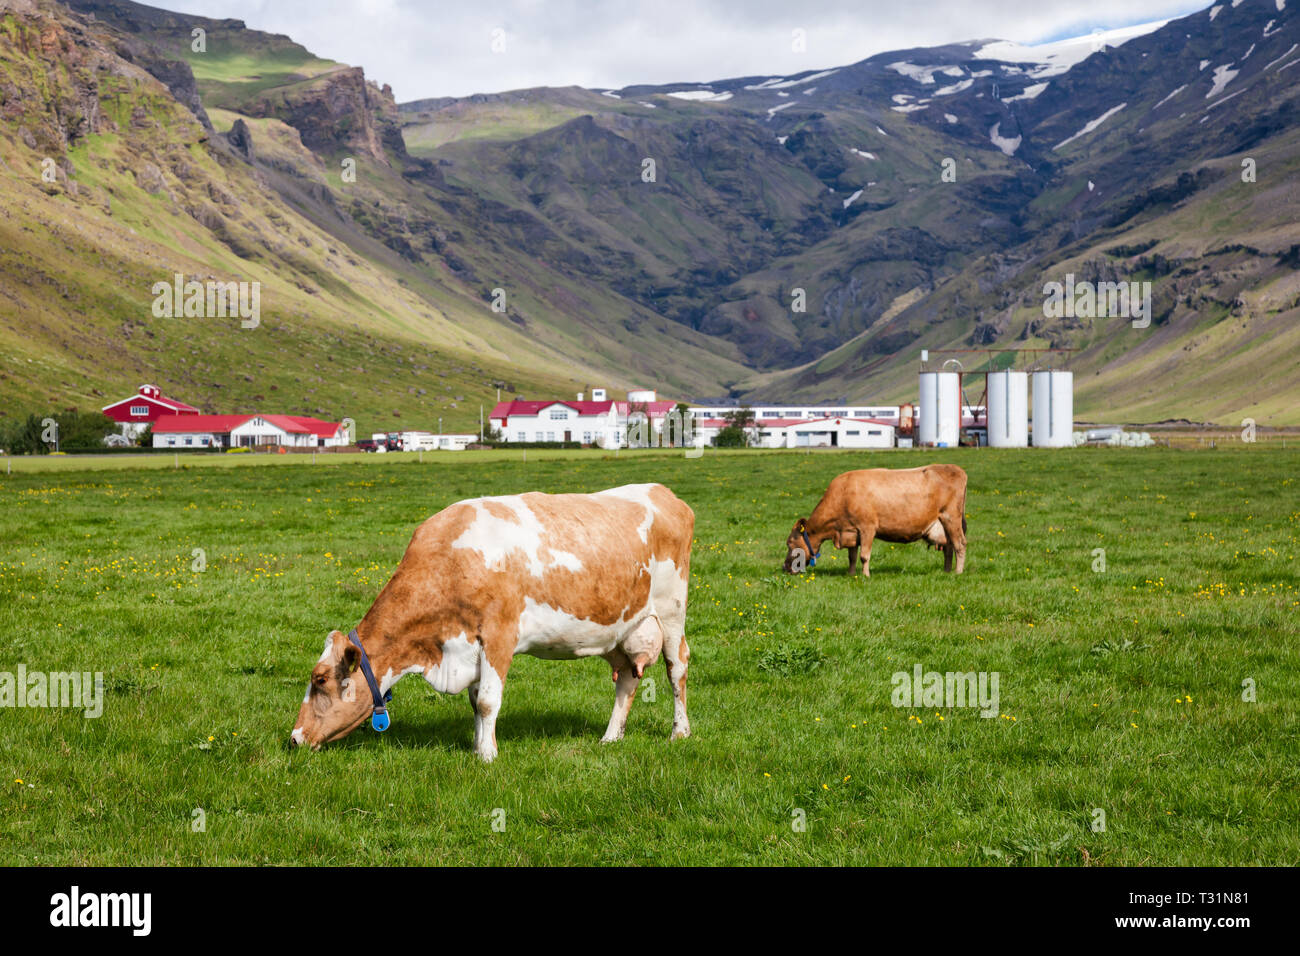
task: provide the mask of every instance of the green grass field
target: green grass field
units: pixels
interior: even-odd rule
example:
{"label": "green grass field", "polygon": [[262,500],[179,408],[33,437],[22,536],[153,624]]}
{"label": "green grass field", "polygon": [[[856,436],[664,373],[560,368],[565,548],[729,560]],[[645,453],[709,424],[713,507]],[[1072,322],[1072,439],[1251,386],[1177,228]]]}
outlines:
{"label": "green grass field", "polygon": [[[1274,445],[1208,451],[1118,450],[711,454],[692,462],[676,456],[537,455],[381,456],[284,467],[76,468],[74,459],[0,479],[0,606],[5,623],[0,671],[103,671],[106,702],[98,720],[69,709],[0,709],[0,864],[1299,864],[1300,496],[1296,453]],[[494,493],[591,490],[650,479],[667,483],[697,511],[689,620],[691,739],[668,744],[672,699],[658,663],[656,700],[637,699],[622,743],[599,744],[614,696],[605,662],[516,659],[506,686],[495,764],[473,757],[470,705],[410,678],[397,685],[388,734],[363,729],[317,754],[285,748],[307,678],[329,629],[353,626],[387,579],[418,522],[456,499]],[[814,575],[781,575],[784,535],[838,472],[864,466],[908,467],[935,460],[955,461],[970,472],[968,573],[944,576],[941,556],[920,546],[877,546],[871,579],[845,577],[845,555],[826,549]],[[988,720],[971,708],[894,708],[892,674],[923,670],[998,672],[1000,712]]]}

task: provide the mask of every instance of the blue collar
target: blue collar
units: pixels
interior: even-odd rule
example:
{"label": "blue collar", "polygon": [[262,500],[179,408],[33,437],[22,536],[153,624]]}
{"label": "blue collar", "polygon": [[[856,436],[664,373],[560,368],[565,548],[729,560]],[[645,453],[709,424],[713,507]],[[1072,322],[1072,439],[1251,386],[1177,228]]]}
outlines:
{"label": "blue collar", "polygon": [[805,527],[801,532],[808,556],[807,567],[815,567],[817,556],[813,551],[809,536]]}
{"label": "blue collar", "polygon": [[380,732],[385,731],[390,725],[390,720],[385,704],[391,700],[391,690],[386,694],[381,695],[379,685],[374,674],[364,647],[359,640],[357,631],[354,627],[348,634],[348,639],[360,650],[360,666],[371,692],[373,704],[372,719],[372,726],[375,731]]}

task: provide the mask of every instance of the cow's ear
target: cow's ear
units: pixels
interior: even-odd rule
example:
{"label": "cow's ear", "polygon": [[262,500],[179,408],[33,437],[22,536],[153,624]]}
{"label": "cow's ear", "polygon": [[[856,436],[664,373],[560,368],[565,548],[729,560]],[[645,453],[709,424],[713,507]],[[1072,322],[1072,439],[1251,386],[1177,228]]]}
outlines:
{"label": "cow's ear", "polygon": [[796,526],[796,530],[802,533],[807,530],[807,518],[799,518]]}
{"label": "cow's ear", "polygon": [[350,674],[356,670],[360,661],[360,654],[357,647],[349,641],[344,650],[342,660],[345,672]]}

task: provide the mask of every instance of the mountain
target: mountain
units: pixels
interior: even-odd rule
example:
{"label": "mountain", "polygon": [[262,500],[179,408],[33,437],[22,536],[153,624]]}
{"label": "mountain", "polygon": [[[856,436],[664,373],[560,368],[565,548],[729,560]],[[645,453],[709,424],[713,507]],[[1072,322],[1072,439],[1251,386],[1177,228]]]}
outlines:
{"label": "mountain", "polygon": [[[545,396],[596,384],[653,386],[674,397],[913,399],[919,349],[1071,348],[1080,417],[1300,423],[1300,219],[1296,192],[1300,26],[1283,0],[1241,0],[1170,21],[1030,49],[995,39],[882,54],[848,66],[773,76],[607,90],[549,88],[402,103],[357,68],[317,58],[289,38],[118,0],[0,0],[0,392],[6,408],[100,404],[147,379],[207,410],[352,414],[366,431],[385,422],[465,428],[498,387]],[[174,274],[263,282],[263,319],[257,330],[218,320],[155,319],[150,288]],[[1045,315],[1043,286],[1077,278],[1152,282],[1152,323]],[[966,369],[987,368],[988,354],[962,354]],[[53,159],[56,182],[41,181],[42,160]]]}

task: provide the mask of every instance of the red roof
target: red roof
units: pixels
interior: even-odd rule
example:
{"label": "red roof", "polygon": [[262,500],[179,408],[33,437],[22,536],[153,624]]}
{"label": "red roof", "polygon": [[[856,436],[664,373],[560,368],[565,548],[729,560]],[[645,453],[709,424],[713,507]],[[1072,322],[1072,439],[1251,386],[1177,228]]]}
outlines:
{"label": "red roof", "polygon": [[107,413],[111,410],[123,405],[148,404],[154,406],[163,414],[171,414],[194,415],[200,414],[200,410],[181,401],[164,396],[156,386],[146,384],[140,386],[136,394],[102,407],[102,411]]}
{"label": "red roof", "polygon": [[240,415],[170,415],[161,417],[153,423],[154,433],[227,433],[255,416],[247,414]]}
{"label": "red roof", "polygon": [[153,425],[155,433],[201,433],[205,432],[226,434],[257,416],[288,433],[297,434],[311,434],[321,437],[335,437],[341,423],[327,422],[307,416],[236,414],[232,415],[170,415],[159,418]]}
{"label": "red roof", "polygon": [[607,414],[616,403],[609,401],[596,402],[592,401],[555,400],[533,401],[515,400],[507,402],[500,402],[494,408],[490,417],[496,419],[504,418],[514,415],[536,416],[543,409],[557,405],[562,405],[577,410],[580,415],[598,415]]}
{"label": "red roof", "polygon": [[[274,416],[274,418],[288,418],[302,426],[317,437],[331,438],[336,435],[341,426],[340,422],[330,422],[307,416]],[[262,416],[269,419],[273,416]]]}

